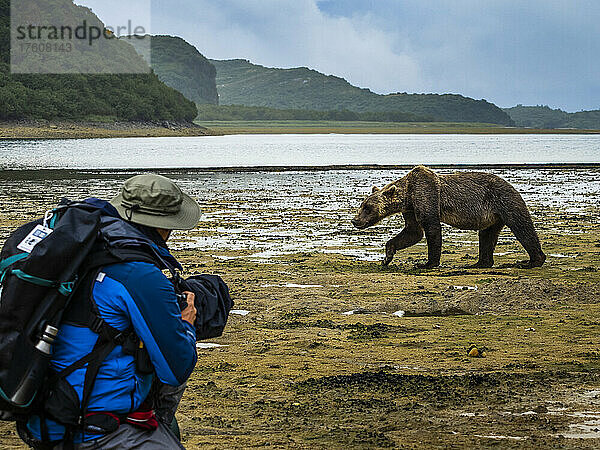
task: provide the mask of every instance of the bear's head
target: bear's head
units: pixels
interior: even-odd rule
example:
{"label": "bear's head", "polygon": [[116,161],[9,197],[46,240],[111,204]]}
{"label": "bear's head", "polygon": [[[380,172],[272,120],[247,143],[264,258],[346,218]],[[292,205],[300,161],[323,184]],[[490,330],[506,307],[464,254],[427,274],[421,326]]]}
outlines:
{"label": "bear's head", "polygon": [[378,223],[387,216],[403,211],[405,200],[405,191],[403,182],[397,182],[388,185],[381,189],[373,186],[372,193],[362,203],[355,217],[351,222],[357,229],[365,229]]}

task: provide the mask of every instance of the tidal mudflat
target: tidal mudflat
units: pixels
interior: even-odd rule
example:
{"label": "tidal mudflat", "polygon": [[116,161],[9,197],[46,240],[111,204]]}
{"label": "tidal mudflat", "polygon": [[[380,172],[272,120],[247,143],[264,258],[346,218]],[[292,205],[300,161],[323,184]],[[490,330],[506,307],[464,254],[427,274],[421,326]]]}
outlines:
{"label": "tidal mudflat", "polygon": [[[175,234],[172,246],[189,273],[218,273],[228,282],[240,313],[232,314],[225,335],[198,349],[199,361],[178,415],[186,447],[245,448],[258,446],[308,448],[370,448],[525,447],[598,448],[600,444],[600,209],[600,170],[510,169],[493,171],[515,185],[528,203],[548,259],[542,269],[518,269],[513,264],[527,255],[508,230],[501,234],[493,269],[466,269],[477,257],[477,233],[445,228],[441,268],[419,271],[413,266],[426,258],[425,242],[397,254],[389,268],[380,268],[384,242],[402,227],[402,218],[390,218],[378,226],[359,233],[348,222],[373,184],[380,186],[403,175],[405,171],[258,172],[236,173],[173,171],[167,173],[200,201],[204,214],[196,230]],[[132,172],[54,171],[39,179],[33,171],[0,173],[0,242],[12,228],[41,214],[61,197],[80,198],[92,195],[109,198]],[[1,425],[4,447],[20,446],[9,425]],[[466,356],[472,344],[485,351],[483,359]]]}

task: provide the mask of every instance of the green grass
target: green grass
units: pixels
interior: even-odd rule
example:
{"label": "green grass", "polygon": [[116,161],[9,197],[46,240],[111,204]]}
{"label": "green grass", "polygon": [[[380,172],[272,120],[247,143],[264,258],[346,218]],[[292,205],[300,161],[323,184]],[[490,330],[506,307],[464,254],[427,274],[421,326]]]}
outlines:
{"label": "green grass", "polygon": [[430,122],[377,122],[355,121],[295,121],[291,120],[271,121],[202,121],[196,120],[196,124],[203,126],[223,134],[293,134],[297,133],[308,134],[332,133],[349,134],[446,134],[510,134],[517,133],[521,134],[538,133],[587,133],[582,130],[546,130],[523,128],[506,127],[494,124],[478,123]]}

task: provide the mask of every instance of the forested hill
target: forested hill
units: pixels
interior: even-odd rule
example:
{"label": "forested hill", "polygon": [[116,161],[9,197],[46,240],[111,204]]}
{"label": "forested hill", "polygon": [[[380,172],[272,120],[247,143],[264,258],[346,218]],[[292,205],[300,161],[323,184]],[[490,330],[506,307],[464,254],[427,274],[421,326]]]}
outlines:
{"label": "forested hill", "polygon": [[[199,104],[218,104],[219,100],[215,81],[216,73],[215,67],[193,46],[181,38],[170,36],[159,35],[151,37],[151,66],[161,81],[185,95],[185,97]],[[132,40],[134,45],[140,54],[144,53],[142,48],[135,44],[140,41]]]}
{"label": "forested hill", "polygon": [[[28,119],[113,120],[136,121],[192,121],[198,113],[194,103],[188,100],[180,93],[161,82],[155,74],[92,75],[66,74],[19,75],[11,74],[9,69],[10,53],[10,0],[0,0],[0,120]],[[88,8],[74,5],[73,0],[45,0],[38,5],[54,14],[63,14],[71,20],[86,20],[88,24],[103,24]],[[146,64],[129,43],[114,39],[110,45],[111,53],[102,57],[113,57],[117,62],[124,59],[139,58],[139,64]]]}
{"label": "forested hill", "polygon": [[511,117],[518,126],[536,128],[565,128],[588,129],[600,129],[600,110],[586,111],[582,111],[574,113],[568,113],[559,109],[552,109],[547,106],[529,106],[517,105],[517,106],[504,109]]}
{"label": "forested hill", "polygon": [[217,71],[217,85],[220,105],[233,105],[260,106],[283,109],[324,110],[346,110],[359,112],[397,111],[423,116],[428,116],[440,121],[463,122],[480,122],[512,125],[512,121],[506,113],[496,106],[484,100],[476,100],[459,95],[447,94],[410,94],[402,93],[386,95],[379,95],[369,90],[355,87],[342,78],[331,76],[306,68],[281,69],[265,67],[253,64],[246,60],[211,60]]}

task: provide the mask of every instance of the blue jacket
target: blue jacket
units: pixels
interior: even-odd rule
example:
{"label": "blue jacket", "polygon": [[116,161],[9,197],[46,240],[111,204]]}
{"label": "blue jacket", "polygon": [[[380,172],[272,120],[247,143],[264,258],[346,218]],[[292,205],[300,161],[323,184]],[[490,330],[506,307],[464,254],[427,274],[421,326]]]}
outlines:
{"label": "blue jacket", "polygon": [[[195,330],[193,326],[182,320],[173,285],[155,264],[144,262],[126,262],[103,267],[93,286],[92,295],[101,317],[111,326],[120,330],[132,328],[145,345],[158,378],[163,383],[174,386],[182,385],[190,375],[196,363]],[[148,394],[155,374],[143,375],[136,372],[134,357],[124,353],[122,346],[117,346],[109,355],[101,366],[89,401],[88,412],[101,411],[123,414],[137,410]],[[90,353],[99,336],[88,328],[63,323],[55,344],[50,367],[58,372]],[[116,211],[111,210],[109,204],[100,203],[111,214],[103,217],[103,222],[117,230],[113,235],[121,245],[148,246],[165,258],[175,261],[166,248],[158,245],[136,228],[115,217]],[[66,381],[73,387],[81,400],[87,365],[66,376]],[[47,418],[49,436],[52,441],[63,439],[65,427]],[[28,429],[37,440],[41,438],[39,416],[33,416],[28,423]],[[100,436],[87,434],[83,437],[76,435],[75,442],[94,439]]]}

